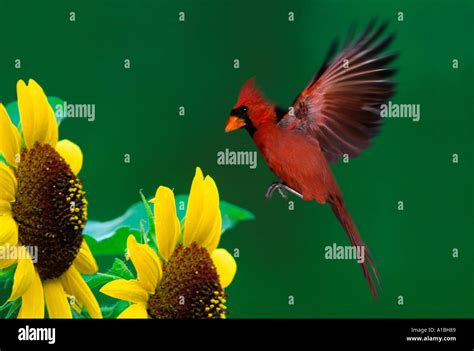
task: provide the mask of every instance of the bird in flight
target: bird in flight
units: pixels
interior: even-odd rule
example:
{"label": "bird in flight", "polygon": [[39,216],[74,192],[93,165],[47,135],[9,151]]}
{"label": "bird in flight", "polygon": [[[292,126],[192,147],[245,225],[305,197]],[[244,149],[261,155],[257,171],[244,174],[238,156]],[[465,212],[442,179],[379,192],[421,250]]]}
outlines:
{"label": "bird in flight", "polygon": [[369,252],[360,236],[358,231],[345,206],[342,194],[328,164],[337,162],[343,156],[356,157],[369,146],[373,137],[378,134],[382,123],[380,111],[380,106],[388,101],[394,93],[395,86],[391,78],[397,71],[389,66],[397,56],[397,53],[384,54],[386,49],[394,39],[394,35],[383,36],[387,24],[377,26],[373,20],[361,35],[353,40],[353,30],[348,36],[341,50],[336,54],[338,44],[333,43],[321,67],[314,77],[289,108],[283,109],[268,101],[260,90],[256,87],[254,77],[241,88],[237,103],[232,110],[224,131],[229,132],[243,128],[247,130],[269,167],[281,179],[269,186],[266,195],[269,199],[276,189],[284,196],[287,191],[307,201],[314,200],[321,204],[329,203],[335,215],[347,234],[353,246],[364,248],[365,256],[361,264],[364,275],[368,281],[373,297],[377,300],[377,291],[374,281],[374,276],[379,285],[379,277]]}

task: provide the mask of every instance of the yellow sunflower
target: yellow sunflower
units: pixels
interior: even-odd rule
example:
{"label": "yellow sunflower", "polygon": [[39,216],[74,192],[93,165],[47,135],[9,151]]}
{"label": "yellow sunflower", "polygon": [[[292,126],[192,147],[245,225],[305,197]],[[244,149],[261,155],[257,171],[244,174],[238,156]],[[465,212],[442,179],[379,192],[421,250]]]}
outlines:
{"label": "yellow sunflower", "polygon": [[131,302],[131,305],[120,314],[118,318],[226,318],[226,295],[223,289],[231,284],[237,269],[236,263],[232,255],[224,249],[218,247],[221,235],[222,220],[219,205],[219,196],[216,184],[210,176],[203,177],[201,169],[197,167],[190,193],[183,231],[177,216],[174,194],[171,189],[161,186],[157,189],[154,209],[156,240],[161,259],[147,244],[139,244],[133,235],[129,236],[127,243],[128,254],[137,272],[137,280],[116,280],[108,283],[101,288],[101,292],[111,297]]}
{"label": "yellow sunflower", "polygon": [[81,181],[76,177],[82,167],[83,157],[81,150],[77,145],[67,140],[58,141],[58,127],[55,115],[41,87],[31,79],[27,86],[21,79],[17,85],[18,105],[21,124],[21,134],[12,123],[4,106],[0,103],[0,151],[6,163],[0,162],[0,246],[7,251],[16,254],[0,261],[0,268],[6,268],[16,263],[13,286],[9,302],[22,298],[18,318],[44,318],[46,306],[50,318],[72,318],[68,296],[73,296],[77,303],[86,307],[90,317],[101,318],[101,312],[98,304],[90,289],[80,274],[92,274],[97,272],[97,265],[82,235],[83,228],[87,219],[87,203]]}

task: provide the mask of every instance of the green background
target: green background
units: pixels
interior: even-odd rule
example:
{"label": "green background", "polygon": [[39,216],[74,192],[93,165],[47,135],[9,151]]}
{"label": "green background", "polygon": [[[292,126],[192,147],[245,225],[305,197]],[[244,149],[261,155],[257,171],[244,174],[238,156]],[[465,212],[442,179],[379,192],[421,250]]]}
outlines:
{"label": "green background", "polygon": [[[129,205],[139,200],[139,188],[151,196],[159,184],[174,188],[176,193],[187,193],[197,164],[216,179],[222,198],[252,211],[258,217],[225,234],[221,245],[230,250],[239,248],[238,275],[228,290],[231,317],[474,317],[473,162],[473,26],[474,6],[472,1],[245,1],[162,1],[1,1],[0,28],[2,35],[0,100],[5,103],[15,100],[15,81],[34,77],[47,92],[69,102],[96,104],[96,120],[71,119],[64,122],[59,134],[78,143],[86,156],[82,174],[90,203],[90,219],[107,220],[122,214]],[[260,157],[256,171],[244,166],[217,166],[218,150],[256,150],[245,131],[225,135],[223,127],[243,83],[254,74],[270,100],[288,106],[318,68],[334,36],[343,37],[352,22],[357,22],[359,30],[375,17],[389,22],[389,30],[398,36],[391,48],[402,53],[396,62],[398,90],[393,102],[421,104],[421,120],[416,123],[408,119],[389,119],[372,147],[357,158],[333,168],[355,223],[372,252],[381,277],[382,289],[378,303],[374,302],[358,265],[353,261],[324,260],[324,246],[350,244],[329,207],[295,199],[295,211],[289,211],[287,201],[276,196],[269,202],[263,197],[267,186],[275,179]],[[178,11],[185,11],[186,22],[178,22]],[[186,116],[178,116],[178,106],[186,107]],[[22,69],[14,69],[14,59],[21,59]],[[397,201],[404,201],[405,211],[397,211]],[[288,22],[288,11],[295,12],[295,22]],[[459,154],[459,164],[452,164],[452,153]],[[240,59],[240,69],[233,69],[233,59]],[[124,59],[131,59],[131,69],[124,69]],[[452,59],[459,59],[459,69],[452,69]],[[124,164],[124,154],[131,154],[131,164]],[[459,248],[459,258],[452,258],[452,248]],[[76,22],[69,21],[70,10],[76,13]],[[404,22],[397,21],[398,11],[404,12]],[[288,296],[295,296],[295,305],[288,305]],[[399,295],[404,296],[404,306],[396,303]],[[100,263],[105,271],[110,260]]]}

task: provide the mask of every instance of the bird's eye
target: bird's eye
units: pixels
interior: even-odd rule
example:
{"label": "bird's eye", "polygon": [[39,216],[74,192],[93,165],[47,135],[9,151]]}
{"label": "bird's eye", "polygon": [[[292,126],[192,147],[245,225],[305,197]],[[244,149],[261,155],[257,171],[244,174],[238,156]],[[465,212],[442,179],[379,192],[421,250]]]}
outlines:
{"label": "bird's eye", "polygon": [[241,109],[243,113],[246,113],[248,110],[249,109],[245,106],[242,106]]}

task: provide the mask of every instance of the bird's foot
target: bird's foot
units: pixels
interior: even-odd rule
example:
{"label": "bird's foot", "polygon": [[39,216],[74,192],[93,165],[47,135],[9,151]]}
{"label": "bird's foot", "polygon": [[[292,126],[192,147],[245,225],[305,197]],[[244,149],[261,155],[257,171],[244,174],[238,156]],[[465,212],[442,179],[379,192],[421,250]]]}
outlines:
{"label": "bird's foot", "polygon": [[281,187],[282,183],[278,182],[273,182],[268,188],[265,196],[268,200],[272,198],[273,192],[277,189]]}
{"label": "bird's foot", "polygon": [[273,194],[276,189],[284,199],[287,199],[288,197],[286,193],[286,191],[287,191],[299,197],[299,198],[303,198],[303,195],[288,186],[284,183],[280,182],[276,182],[271,184],[267,190],[266,195],[265,195],[267,199],[271,199]]}

